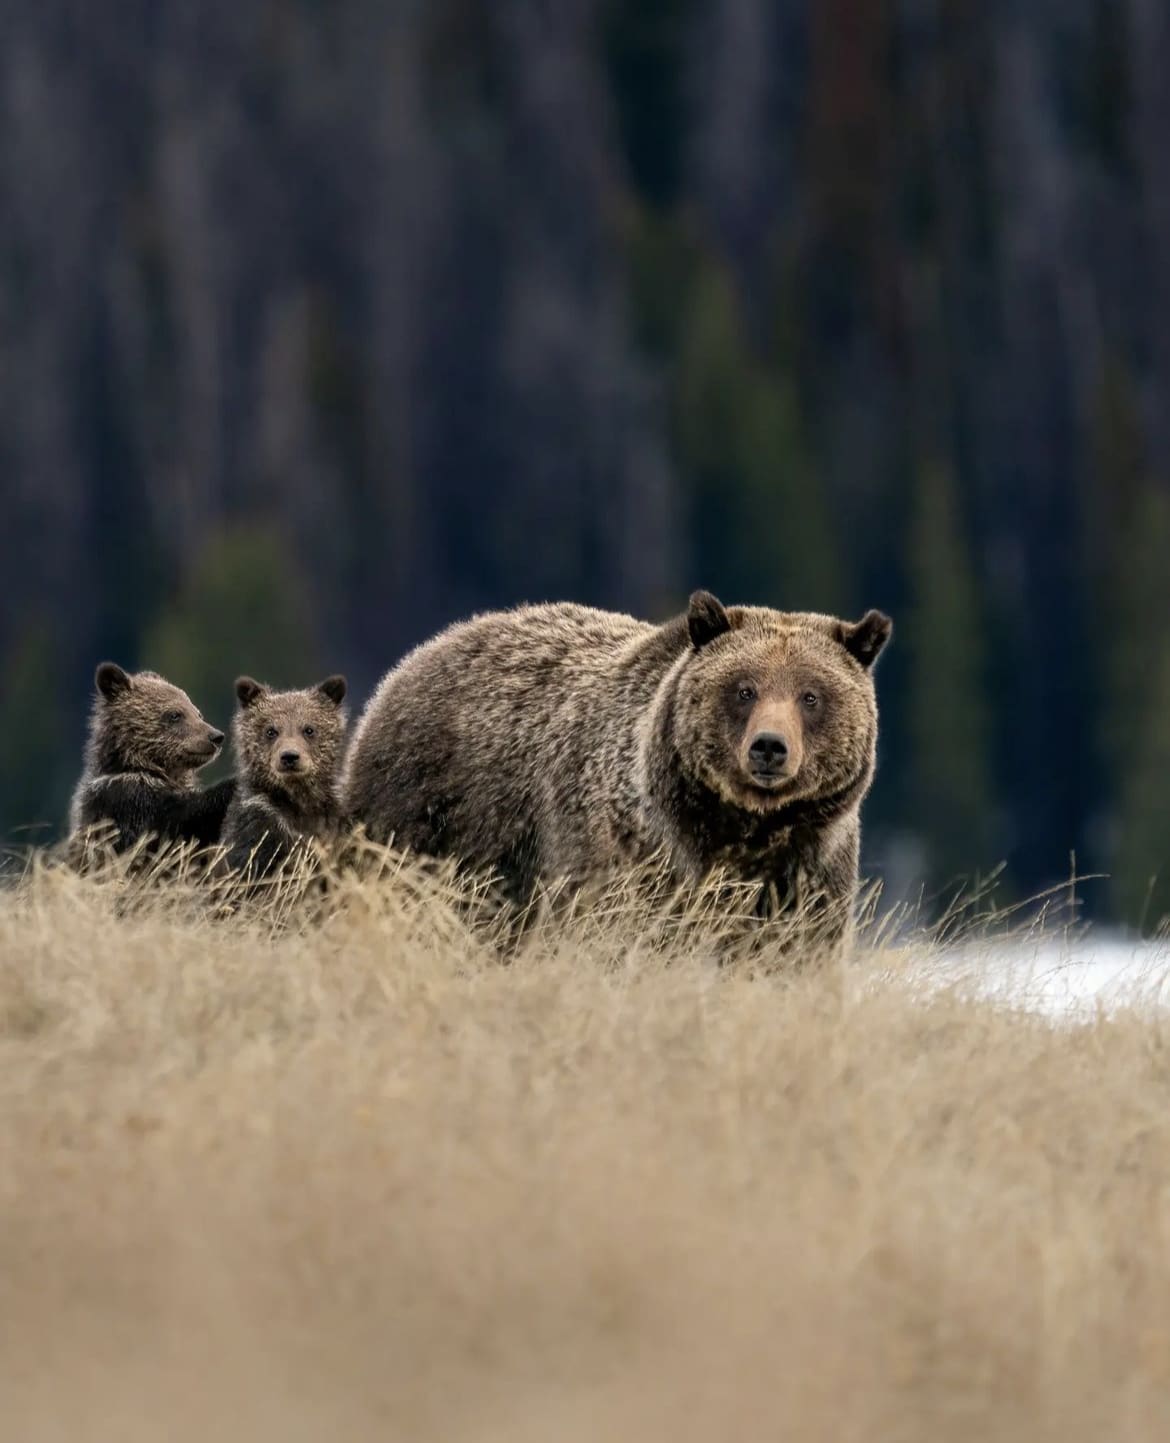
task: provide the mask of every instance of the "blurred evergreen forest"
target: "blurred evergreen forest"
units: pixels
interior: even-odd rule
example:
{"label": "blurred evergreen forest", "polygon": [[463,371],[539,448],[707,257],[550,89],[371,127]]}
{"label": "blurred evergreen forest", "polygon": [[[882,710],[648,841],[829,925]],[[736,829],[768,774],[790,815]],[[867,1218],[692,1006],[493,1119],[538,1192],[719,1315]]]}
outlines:
{"label": "blurred evergreen forest", "polygon": [[0,565],[0,834],[45,839],[60,823],[77,768],[95,661],[164,669],[223,725],[238,670],[296,684],[344,668],[359,702],[402,650],[473,608],[562,597],[663,617],[701,584],[732,600],[854,613],[879,604],[899,625],[878,679],[885,724],[879,778],[867,812],[867,865],[893,887],[938,890],[1006,861],[1009,889],[1023,895],[1078,869],[1114,875],[1086,894],[1101,915],[1152,922],[1169,910],[1170,760],[1170,8],[1157,0],[189,0],[0,0]]}

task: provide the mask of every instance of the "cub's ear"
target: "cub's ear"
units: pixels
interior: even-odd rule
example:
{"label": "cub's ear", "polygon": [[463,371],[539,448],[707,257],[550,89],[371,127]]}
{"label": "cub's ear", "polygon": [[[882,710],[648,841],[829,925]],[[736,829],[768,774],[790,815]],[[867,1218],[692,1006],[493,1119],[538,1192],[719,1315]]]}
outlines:
{"label": "cub's ear", "polygon": [[316,689],[335,705],[339,707],[347,694],[347,683],[345,677],[340,675],[334,675],[321,682]]}
{"label": "cub's ear", "polygon": [[688,633],[695,649],[700,649],[719,636],[731,630],[731,620],[721,602],[710,592],[698,590],[690,597],[687,615]]}
{"label": "cub's ear", "polygon": [[131,688],[131,678],[121,667],[111,662],[103,662],[95,670],[95,684],[98,691],[106,700],[112,700]]}
{"label": "cub's ear", "polygon": [[235,686],[236,695],[241,707],[246,708],[254,704],[257,699],[265,693],[266,689],[263,685],[250,677],[243,676],[237,679]]}
{"label": "cub's ear", "polygon": [[892,634],[893,623],[888,616],[878,610],[869,610],[860,621],[853,623],[839,623],[837,636],[848,652],[866,669],[871,668]]}

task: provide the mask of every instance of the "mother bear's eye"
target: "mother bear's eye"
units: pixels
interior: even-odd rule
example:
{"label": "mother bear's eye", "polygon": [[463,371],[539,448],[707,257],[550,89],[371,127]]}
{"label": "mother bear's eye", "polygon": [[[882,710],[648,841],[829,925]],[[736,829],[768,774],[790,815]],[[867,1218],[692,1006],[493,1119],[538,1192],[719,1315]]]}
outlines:
{"label": "mother bear's eye", "polygon": [[810,691],[806,691],[801,697],[802,705],[808,710],[814,710],[820,705],[820,699],[817,693]]}
{"label": "mother bear's eye", "polygon": [[757,697],[757,691],[752,685],[744,683],[738,689],[738,697],[740,701],[747,702],[754,701]]}

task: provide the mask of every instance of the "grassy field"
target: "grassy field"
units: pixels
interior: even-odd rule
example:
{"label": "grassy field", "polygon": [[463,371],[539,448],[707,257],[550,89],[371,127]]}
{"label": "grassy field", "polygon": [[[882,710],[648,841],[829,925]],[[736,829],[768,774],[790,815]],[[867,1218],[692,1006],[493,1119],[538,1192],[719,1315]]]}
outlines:
{"label": "grassy field", "polygon": [[330,917],[312,927],[205,918],[179,887],[144,905],[120,887],[40,870],[0,896],[0,1398],[6,1439],[41,1440],[437,1440],[632,1440],[1150,1440],[1170,1437],[1170,1027],[1155,1013],[1060,1025],[923,984],[916,952],[863,951],[848,966],[769,971],[747,964],[714,969],[685,933],[667,941],[632,901],[616,898],[535,933],[506,967],[431,888],[409,874],[342,892]]}

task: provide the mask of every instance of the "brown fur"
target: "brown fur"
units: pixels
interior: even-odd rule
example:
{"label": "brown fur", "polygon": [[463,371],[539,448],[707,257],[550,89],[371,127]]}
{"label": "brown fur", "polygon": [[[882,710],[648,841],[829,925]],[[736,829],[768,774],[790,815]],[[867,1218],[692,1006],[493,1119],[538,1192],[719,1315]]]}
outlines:
{"label": "brown fur", "polygon": [[345,678],[335,676],[304,690],[274,691],[246,676],[236,682],[238,707],[233,724],[233,739],[237,760],[237,791],[225,823],[222,836],[227,870],[261,876],[271,872],[313,840],[326,841],[336,835],[340,815],[336,783],[345,737],[346,715],[342,705],[346,690]]}
{"label": "brown fur", "polygon": [[[822,914],[833,941],[845,936],[857,881],[861,804],[874,774],[877,714],[871,669],[892,627],[877,611],[854,625],[826,616],[743,607],[727,608],[700,591],[684,616],[657,627],[623,616],[563,603],[484,615],[453,627],[411,654],[383,680],[355,730],[347,761],[342,805],[375,839],[497,871],[521,899],[541,877],[584,880],[614,867],[664,855],[678,875],[698,877],[723,867],[732,877],[760,883],[761,906],[793,905]],[[748,754],[762,732],[784,737],[788,758],[767,776]]]}
{"label": "brown fur", "polygon": [[109,832],[114,849],[122,852],[148,834],[165,841],[193,841],[205,846],[215,842],[234,786],[230,781],[202,792],[196,782],[196,772],[219,754],[224,734],[207,723],[186,693],[152,671],[131,674],[106,661],[95,672],[95,695],[82,774],[73,797],[70,814],[71,839],[97,827]]}

